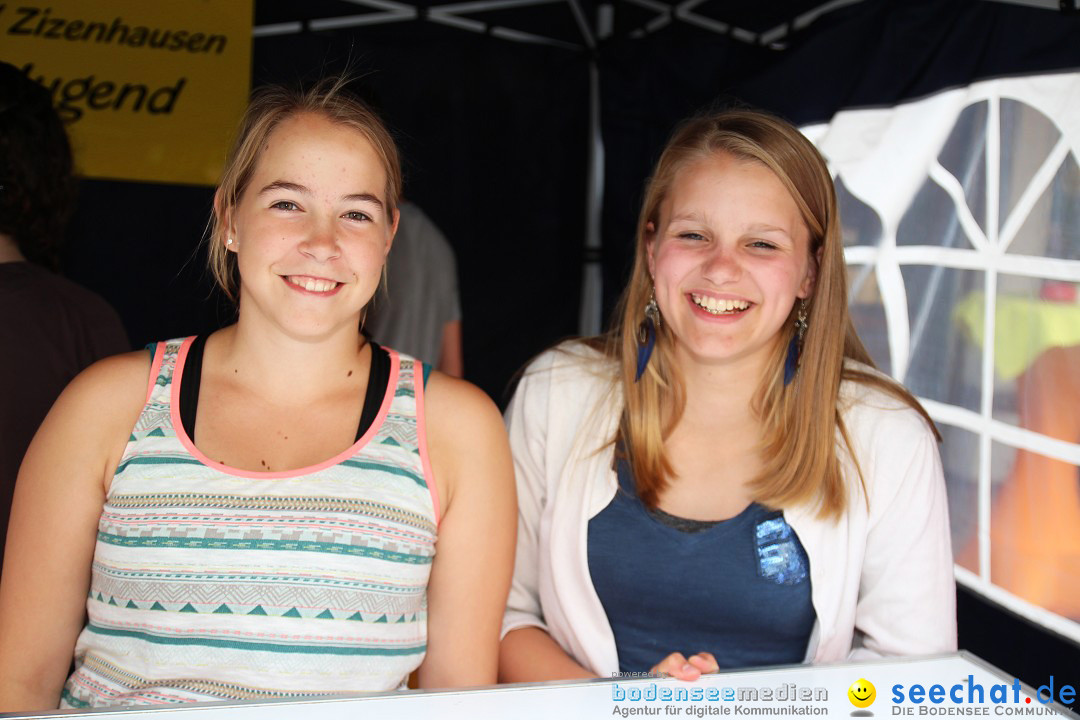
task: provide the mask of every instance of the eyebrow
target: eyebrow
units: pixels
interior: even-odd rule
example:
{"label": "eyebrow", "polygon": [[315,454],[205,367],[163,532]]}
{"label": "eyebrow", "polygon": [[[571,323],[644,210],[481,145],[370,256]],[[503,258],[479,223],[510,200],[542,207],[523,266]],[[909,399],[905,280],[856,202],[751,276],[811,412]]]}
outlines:
{"label": "eyebrow", "polygon": [[[311,195],[311,190],[305,186],[295,183],[282,180],[277,180],[267,185],[260,190],[258,194],[260,195],[278,190],[283,190],[300,194]],[[369,193],[357,193],[343,196],[342,200],[352,202],[356,201],[365,202],[369,202],[377,206],[381,209],[385,207],[382,200],[376,196]]]}
{"label": "eyebrow", "polygon": [[[790,238],[789,232],[780,227],[765,223],[755,223],[748,226],[744,232],[749,233],[778,233]],[[683,213],[672,217],[668,223],[681,222],[704,222],[702,216],[697,213]]]}
{"label": "eyebrow", "polygon": [[284,190],[297,193],[310,195],[311,191],[305,186],[281,180],[277,180],[265,186],[259,191],[259,195],[277,190]]}
{"label": "eyebrow", "polygon": [[377,205],[381,210],[384,206],[384,203],[376,196],[369,193],[362,193],[358,194],[352,194],[343,196],[342,200],[351,201],[369,202]]}
{"label": "eyebrow", "polygon": [[756,224],[751,226],[746,230],[752,233],[779,233],[784,235],[790,237],[790,232],[779,227],[767,224]]}

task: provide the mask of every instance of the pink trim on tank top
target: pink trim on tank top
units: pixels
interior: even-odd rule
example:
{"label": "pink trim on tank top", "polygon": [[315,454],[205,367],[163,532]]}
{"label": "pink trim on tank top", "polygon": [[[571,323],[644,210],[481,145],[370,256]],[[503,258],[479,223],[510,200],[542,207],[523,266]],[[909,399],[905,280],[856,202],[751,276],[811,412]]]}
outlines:
{"label": "pink trim on tank top", "polygon": [[414,392],[416,400],[417,441],[424,474],[432,500],[436,530],[441,520],[438,488],[430,462],[428,451],[425,409],[425,394],[423,366],[421,360],[414,360]]}
{"label": "pink trim on tank top", "polygon": [[268,479],[291,478],[320,471],[338,464],[352,457],[367,445],[376,434],[384,422],[392,403],[399,373],[399,359],[395,353],[391,351],[391,367],[386,390],[377,416],[363,436],[347,449],[329,459],[314,465],[288,471],[272,472],[250,471],[232,467],[212,460],[200,451],[186,433],[179,414],[179,395],[184,365],[189,348],[194,339],[194,336],[183,339],[173,372],[170,400],[170,415],[176,437],[190,454],[207,467],[234,476],[259,479]]}
{"label": "pink trim on tank top", "polygon": [[150,369],[150,375],[147,388],[146,399],[144,405],[149,403],[153,393],[163,360],[166,342],[160,342],[156,344],[154,352],[152,356],[152,363]]}

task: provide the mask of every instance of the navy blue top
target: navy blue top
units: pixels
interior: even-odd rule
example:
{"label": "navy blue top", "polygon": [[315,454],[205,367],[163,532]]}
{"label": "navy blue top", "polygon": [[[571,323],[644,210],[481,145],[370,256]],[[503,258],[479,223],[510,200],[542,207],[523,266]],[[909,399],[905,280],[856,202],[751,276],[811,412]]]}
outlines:
{"label": "navy blue top", "polygon": [[614,633],[620,668],[624,672],[646,672],[670,653],[680,652],[687,656],[704,651],[714,654],[721,669],[802,663],[816,616],[811,599],[809,560],[793,529],[784,521],[783,514],[753,502],[734,518],[716,522],[684,520],[646,507],[637,496],[628,463],[621,459],[616,466],[620,486],[611,502],[588,523],[587,555],[591,577]]}

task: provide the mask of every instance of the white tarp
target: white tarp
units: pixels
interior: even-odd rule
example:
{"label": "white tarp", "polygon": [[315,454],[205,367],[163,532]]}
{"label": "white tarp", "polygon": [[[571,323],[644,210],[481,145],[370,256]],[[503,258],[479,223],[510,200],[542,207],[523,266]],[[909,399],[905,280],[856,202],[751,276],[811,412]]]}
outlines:
{"label": "white tarp", "polygon": [[986,80],[890,108],[841,111],[829,123],[803,128],[828,159],[840,189],[855,319],[877,362],[921,398],[945,435],[942,451],[949,488],[958,579],[1027,616],[1080,642],[1080,375],[1080,72]]}

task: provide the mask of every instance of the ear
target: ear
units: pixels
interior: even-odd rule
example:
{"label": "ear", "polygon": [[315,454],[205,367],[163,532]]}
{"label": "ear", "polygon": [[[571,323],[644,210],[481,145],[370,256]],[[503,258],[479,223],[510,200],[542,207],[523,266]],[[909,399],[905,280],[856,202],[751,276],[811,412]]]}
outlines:
{"label": "ear", "polygon": [[389,230],[389,234],[384,255],[388,254],[391,248],[398,229],[401,216],[401,205],[399,203],[394,212],[392,221]]}
{"label": "ear", "polygon": [[[219,188],[215,191],[213,204],[214,212],[220,223],[225,229],[225,236],[221,240],[226,250],[234,252],[238,250],[238,242],[236,236],[236,230],[232,223],[231,211],[224,210],[224,201],[221,188]],[[230,237],[235,242],[228,244]]]}
{"label": "ear", "polygon": [[797,293],[797,297],[804,299],[809,298],[813,293],[823,253],[823,247],[820,247],[808,263],[806,274]]}
{"label": "ear", "polygon": [[654,253],[656,242],[656,227],[654,222],[648,221],[645,226],[644,237],[646,245],[647,261],[648,271],[651,278],[655,277],[655,266]]}

